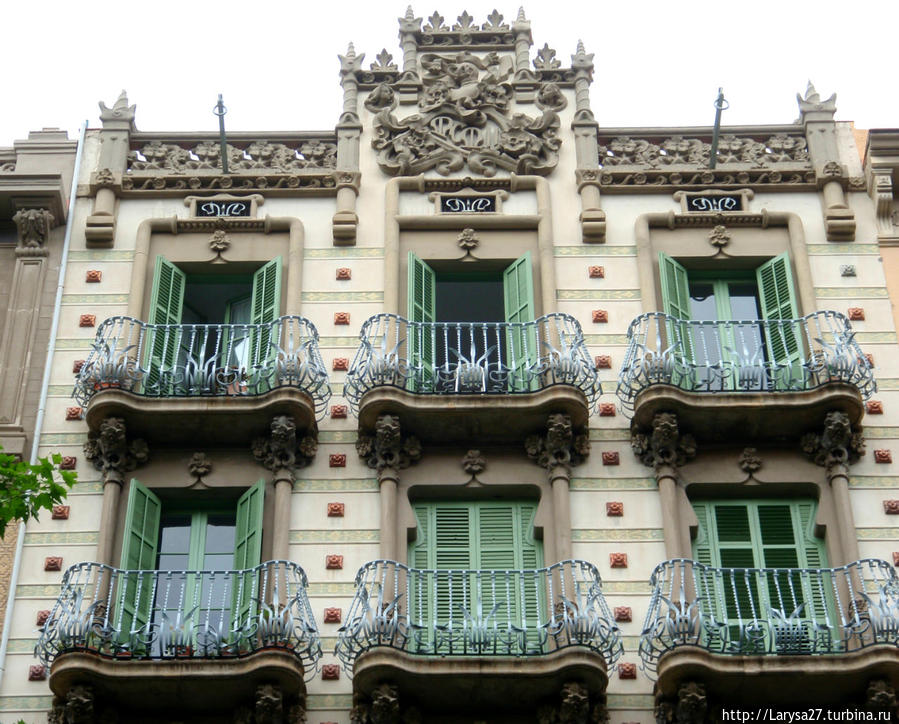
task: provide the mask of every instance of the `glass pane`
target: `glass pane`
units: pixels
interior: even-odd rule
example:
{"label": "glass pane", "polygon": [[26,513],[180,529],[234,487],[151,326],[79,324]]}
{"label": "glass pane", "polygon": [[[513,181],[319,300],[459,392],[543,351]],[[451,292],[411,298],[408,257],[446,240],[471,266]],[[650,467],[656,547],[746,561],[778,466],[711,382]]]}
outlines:
{"label": "glass pane", "polygon": [[735,320],[756,320],[761,318],[757,286],[753,280],[745,282],[732,282],[728,284],[731,313],[731,318]]}
{"label": "glass pane", "polygon": [[235,516],[226,514],[222,515],[208,515],[207,522],[205,552],[208,558],[209,554],[224,554],[233,555],[235,540]]}
{"label": "glass pane", "polygon": [[690,309],[691,319],[702,321],[715,321],[718,317],[712,282],[692,282],[689,284],[690,296]]}
{"label": "glass pane", "polygon": [[160,522],[160,529],[158,550],[160,554],[171,553],[181,553],[188,554],[190,545],[191,517],[187,515],[163,515]]}

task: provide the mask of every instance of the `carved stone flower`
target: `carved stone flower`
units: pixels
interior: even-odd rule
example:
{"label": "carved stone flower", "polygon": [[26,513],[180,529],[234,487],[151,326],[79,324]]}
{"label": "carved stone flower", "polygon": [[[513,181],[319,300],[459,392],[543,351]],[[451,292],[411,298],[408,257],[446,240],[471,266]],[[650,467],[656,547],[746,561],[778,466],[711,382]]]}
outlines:
{"label": "carved stone flower", "polygon": [[709,243],[719,249],[723,248],[725,246],[730,242],[731,238],[725,226],[721,224],[714,226],[709,235]]}
{"label": "carved stone flower", "polygon": [[470,474],[473,477],[475,477],[486,468],[486,460],[479,450],[473,449],[466,453],[462,460],[462,466],[466,473]]}
{"label": "carved stone flower", "polygon": [[222,228],[218,228],[213,233],[209,241],[209,247],[215,252],[220,254],[225,251],[230,247],[231,243],[226,231]]}
{"label": "carved stone flower", "polygon": [[748,447],[743,450],[738,461],[740,468],[745,472],[751,475],[759,470],[763,464],[756,448]]}
{"label": "carved stone flower", "polygon": [[190,474],[195,477],[201,478],[209,474],[212,468],[212,463],[203,452],[196,452],[192,457],[188,464],[188,469]]}
{"label": "carved stone flower", "polygon": [[461,249],[468,253],[479,245],[479,239],[474,229],[470,228],[464,228],[458,236],[458,244]]}

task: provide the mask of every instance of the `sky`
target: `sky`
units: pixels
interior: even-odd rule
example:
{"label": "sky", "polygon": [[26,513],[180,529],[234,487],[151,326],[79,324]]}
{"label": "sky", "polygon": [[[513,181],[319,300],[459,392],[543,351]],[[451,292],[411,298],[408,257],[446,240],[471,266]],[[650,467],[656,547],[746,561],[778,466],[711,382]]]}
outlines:
{"label": "sky", "polygon": [[[0,116],[0,146],[9,146],[32,130],[61,126],[74,139],[82,122],[99,127],[98,100],[110,106],[123,88],[137,108],[136,126],[142,131],[215,131],[218,123],[212,112],[219,92],[225,97],[227,130],[326,130],[335,126],[342,103],[337,58],[352,40],[367,66],[384,46],[401,66],[397,18],[405,13],[406,2],[389,3],[384,0],[255,0],[246,3],[229,0],[86,0],[36,0],[8,3],[0,13],[5,29],[0,47],[0,65],[4,70],[6,104]],[[719,85],[731,107],[723,113],[722,124],[790,123],[799,115],[795,96],[811,79],[824,99],[837,92],[837,120],[853,120],[858,128],[899,127],[899,88],[896,83],[899,0],[755,0],[609,1],[531,0],[523,5],[535,39],[531,55],[548,42],[567,66],[580,38],[597,65],[590,98],[600,126],[711,125]],[[412,4],[416,17],[427,18],[436,8],[450,25],[466,8],[480,25],[494,7],[512,23],[521,0],[503,5],[498,0]]]}

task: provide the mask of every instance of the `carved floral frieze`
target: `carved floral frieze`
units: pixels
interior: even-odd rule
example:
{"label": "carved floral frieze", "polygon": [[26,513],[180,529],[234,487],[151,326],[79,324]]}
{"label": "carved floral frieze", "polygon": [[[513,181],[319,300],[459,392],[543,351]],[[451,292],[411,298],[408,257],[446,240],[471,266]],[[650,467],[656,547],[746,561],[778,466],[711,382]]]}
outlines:
{"label": "carved floral frieze", "polygon": [[[336,167],[337,143],[316,140],[297,144],[272,143],[264,139],[239,147],[228,144],[228,164],[230,172],[261,170],[287,173],[308,169],[332,169]],[[197,170],[221,170],[221,147],[217,141],[203,141],[186,148],[176,144],[154,140],[129,153],[127,168],[129,172],[166,170],[173,172],[186,173]]]}

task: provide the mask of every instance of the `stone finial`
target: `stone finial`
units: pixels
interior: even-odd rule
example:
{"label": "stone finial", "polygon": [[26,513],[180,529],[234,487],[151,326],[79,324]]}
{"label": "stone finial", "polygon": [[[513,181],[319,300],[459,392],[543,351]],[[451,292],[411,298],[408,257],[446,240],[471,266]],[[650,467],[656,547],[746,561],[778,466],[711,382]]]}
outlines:
{"label": "stone finial", "polygon": [[556,466],[563,466],[568,467],[579,464],[589,455],[590,449],[589,436],[585,433],[575,434],[570,416],[565,414],[553,414],[548,417],[547,430],[545,435],[530,435],[525,442],[525,447],[528,457],[533,460],[539,465],[549,470]]}
{"label": "stone finial", "polygon": [[680,433],[676,414],[668,412],[660,412],[655,414],[652,421],[652,430],[648,433],[632,432],[631,445],[636,456],[646,465],[657,469],[661,466],[668,465],[677,467],[681,466],[694,457],[697,449],[696,442],[692,435]]}
{"label": "stone finial", "polygon": [[267,469],[274,471],[279,470],[289,470],[291,477],[294,468],[306,466],[310,464],[317,450],[317,440],[313,437],[308,435],[299,440],[296,433],[296,424],[293,416],[283,415],[273,417],[270,428],[271,432],[270,438],[260,437],[253,441],[251,448],[254,458]]}
{"label": "stone finial", "polygon": [[393,56],[388,52],[386,48],[383,48],[381,52],[375,57],[375,62],[370,64],[371,71],[386,72],[398,71],[398,66],[393,61]]}
{"label": "stone finial", "polygon": [[421,445],[417,438],[410,436],[403,437],[398,415],[382,414],[377,418],[374,435],[360,434],[356,443],[356,450],[370,468],[376,469],[379,473],[389,467],[395,470],[404,469],[420,459],[422,452]]}
{"label": "stone finial", "polygon": [[571,56],[572,62],[571,66],[573,70],[582,72],[586,74],[588,80],[592,81],[592,75],[594,68],[593,58],[595,54],[587,54],[582,40],[578,40],[577,46],[575,54]]}
{"label": "stone finial", "polygon": [[847,414],[840,411],[831,411],[826,414],[822,433],[808,433],[802,437],[800,443],[802,451],[816,464],[825,467],[829,472],[837,465],[847,465],[858,461],[865,450],[865,444],[861,433],[853,432]]}
{"label": "stone finial", "polygon": [[809,112],[823,112],[832,114],[836,112],[836,93],[833,93],[827,100],[822,101],[820,95],[811,81],[809,79],[804,98],[800,93],[797,93],[797,100],[801,114],[805,114]]}
{"label": "stone finial", "polygon": [[44,251],[49,238],[49,233],[55,221],[54,215],[46,209],[39,208],[35,209],[19,209],[12,218],[16,225],[18,234],[17,251],[23,250],[28,251]]}
{"label": "stone finial", "polygon": [[125,90],[122,90],[112,107],[109,109],[103,101],[99,101],[100,115],[100,119],[104,127],[125,128],[132,131],[137,131],[134,122],[136,114],[136,104],[132,105],[128,105],[128,98]]}
{"label": "stone finial", "polygon": [[412,33],[420,31],[422,20],[421,18],[416,18],[411,5],[409,5],[405,13],[404,17],[398,18],[401,33]]}
{"label": "stone finial", "polygon": [[524,10],[523,6],[520,6],[517,13],[516,22],[525,22],[527,21]]}
{"label": "stone finial", "polygon": [[354,44],[350,41],[346,55],[338,55],[340,62],[340,73],[343,75],[361,70],[365,54],[357,55],[355,51]]}
{"label": "stone finial", "polygon": [[141,439],[135,439],[128,443],[125,421],[118,417],[107,417],[100,423],[99,430],[91,432],[83,447],[86,459],[93,463],[94,467],[108,477],[118,477],[120,483],[122,473],[130,471],[147,462],[149,455],[147,443]]}

